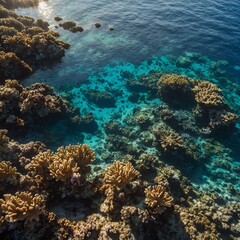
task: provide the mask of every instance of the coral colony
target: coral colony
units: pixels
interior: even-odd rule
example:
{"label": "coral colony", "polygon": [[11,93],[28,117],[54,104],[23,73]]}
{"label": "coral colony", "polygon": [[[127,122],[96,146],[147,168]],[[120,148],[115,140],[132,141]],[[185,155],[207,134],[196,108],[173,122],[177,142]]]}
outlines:
{"label": "coral colony", "polygon": [[[60,61],[69,45],[59,39],[59,34],[49,29],[47,22],[16,14],[11,8],[21,5],[21,1],[0,1],[0,152],[0,239],[78,239],[119,239],[123,240],[144,239],[204,239],[208,240],[227,239],[239,239],[240,230],[239,219],[240,215],[239,188],[234,186],[229,182],[237,182],[239,167],[231,165],[229,149],[221,144],[215,136],[226,134],[226,138],[235,134],[238,116],[236,108],[216,84],[206,80],[194,79],[180,74],[157,71],[136,77],[125,82],[130,95],[128,100],[136,105],[131,114],[121,121],[116,117],[105,122],[104,126],[99,126],[94,115],[82,115],[78,109],[61,96],[55,93],[53,88],[45,84],[35,83],[28,87],[21,85],[21,80],[40,67]],[[19,136],[28,132],[33,133],[43,122],[52,126],[61,120],[66,129],[78,128],[83,132],[96,133],[105,142],[94,151],[88,144],[69,144],[51,149],[40,141],[18,142]],[[224,186],[222,192],[217,190],[215,186],[203,188],[191,183],[187,176],[196,169],[202,169],[211,164],[214,170],[222,167],[231,170],[231,174],[223,176]],[[116,107],[117,101],[113,94],[97,89],[90,89],[82,94],[87,100],[101,109]],[[61,26],[74,32],[83,30],[71,22],[65,22]],[[140,104],[143,91],[146,97],[144,108]],[[147,104],[152,99],[160,99],[161,103]],[[217,173],[209,171],[209,175],[213,180]],[[213,161],[213,156],[217,157],[218,161]],[[56,21],[62,20],[57,16]]]}

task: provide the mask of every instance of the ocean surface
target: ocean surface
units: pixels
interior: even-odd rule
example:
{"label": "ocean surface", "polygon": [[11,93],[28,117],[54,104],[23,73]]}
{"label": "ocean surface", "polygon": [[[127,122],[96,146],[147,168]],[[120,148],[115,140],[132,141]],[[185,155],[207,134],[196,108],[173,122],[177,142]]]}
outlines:
{"label": "ocean surface", "polygon": [[[75,129],[70,132],[56,124],[56,129],[42,134],[42,140],[38,134],[35,138],[55,147],[62,145],[73,144],[80,142],[87,143],[97,151],[98,158],[101,159],[100,151],[104,151],[107,137],[103,126],[114,117],[124,125],[124,120],[138,106],[145,108],[149,105],[157,106],[161,105],[161,100],[157,99],[135,103],[129,101],[130,94],[126,88],[125,83],[129,76],[136,78],[153,70],[162,72],[183,74],[193,78],[209,80],[219,85],[223,91],[233,103],[233,107],[236,111],[240,106],[240,97],[238,93],[234,95],[226,82],[222,82],[222,77],[235,84],[233,88],[239,88],[240,68],[240,0],[223,0],[197,1],[179,0],[159,1],[142,1],[115,0],[111,1],[50,0],[41,3],[35,8],[17,9],[18,14],[41,18],[49,22],[52,29],[60,32],[61,38],[71,44],[71,48],[67,50],[62,62],[50,68],[36,71],[32,76],[25,80],[24,84],[28,85],[35,82],[43,82],[55,87],[60,94],[70,96],[71,103],[75,106],[80,108],[82,115],[91,112],[94,116],[99,126],[99,134],[83,133]],[[224,191],[229,184],[233,184],[236,189],[240,189],[240,181],[238,175],[230,170],[234,167],[240,167],[238,146],[239,142],[239,126],[237,123],[237,132],[229,140],[227,146],[219,144],[220,151],[208,158],[212,160],[202,169],[194,169],[189,176],[193,183],[206,188],[223,191],[223,194],[229,194]],[[113,93],[113,90],[123,90],[123,95],[116,95],[116,108],[100,108],[86,99],[82,93],[89,89],[96,89]],[[80,33],[73,33],[57,27],[59,23],[54,20],[54,16],[62,17],[63,21],[72,20],[85,29]],[[215,162],[221,160],[227,162],[233,167],[216,168]],[[185,67],[176,64],[180,59],[189,62]],[[196,143],[200,146],[205,140],[196,137]],[[101,23],[101,28],[95,28],[95,23]],[[49,133],[53,135],[54,143],[50,141]],[[28,136],[25,140],[34,139],[34,136]],[[148,151],[156,151],[150,147]]]}
{"label": "ocean surface", "polygon": [[[223,0],[199,1],[177,0],[171,1],[145,1],[141,0],[135,1],[120,0],[110,1],[103,0],[99,1],[57,0],[50,0],[47,2],[41,2],[38,8],[18,9],[19,13],[37,18],[42,18],[48,21],[53,29],[59,24],[53,20],[54,16],[59,16],[66,20],[74,20],[78,24],[84,28],[84,32],[75,34],[61,29],[55,29],[61,33],[64,40],[69,41],[72,45],[71,49],[67,52],[62,64],[57,66],[49,71],[44,72],[45,81],[50,84],[57,86],[61,84],[77,84],[86,78],[86,74],[92,71],[99,71],[99,68],[117,61],[124,62],[130,62],[136,65],[145,60],[149,60],[154,56],[171,55],[178,56],[187,52],[196,52],[208,57],[213,60],[225,60],[229,62],[230,66],[229,70],[236,80],[240,78],[240,1]],[[94,25],[97,21],[103,25],[97,30]],[[36,79],[43,74],[37,74],[30,79]],[[109,30],[110,27],[114,28],[114,32]]]}

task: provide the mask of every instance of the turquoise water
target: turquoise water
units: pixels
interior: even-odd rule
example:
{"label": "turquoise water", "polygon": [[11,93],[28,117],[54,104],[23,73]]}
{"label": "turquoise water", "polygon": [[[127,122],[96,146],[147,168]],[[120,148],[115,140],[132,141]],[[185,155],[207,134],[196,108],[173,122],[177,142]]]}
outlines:
{"label": "turquoise water", "polygon": [[[131,79],[139,80],[142,74],[148,74],[152,71],[158,71],[162,73],[176,73],[186,75],[192,78],[208,80],[216,84],[222,89],[227,101],[239,115],[240,100],[239,91],[240,63],[240,1],[234,1],[135,1],[86,1],[50,0],[39,4],[38,8],[18,9],[18,13],[47,20],[52,28],[60,32],[62,39],[70,42],[72,46],[67,52],[61,63],[51,68],[38,71],[23,83],[27,85],[34,82],[44,82],[55,87],[58,92],[69,99],[74,107],[79,107],[82,115],[90,113],[94,115],[99,127],[95,133],[83,132],[78,129],[70,129],[63,127],[60,122],[49,128],[42,129],[34,135],[26,136],[26,140],[32,139],[41,140],[49,146],[55,148],[61,145],[74,144],[81,142],[88,143],[97,153],[98,161],[102,166],[129,152],[124,148],[119,150],[114,145],[115,141],[121,134],[110,135],[106,130],[106,125],[113,120],[120,124],[120,129],[126,129],[132,133],[132,138],[122,138],[128,144],[137,151],[158,154],[157,149],[150,144],[143,143],[146,135],[152,134],[147,131],[141,131],[130,117],[137,113],[143,113],[154,119],[152,112],[164,103],[156,96],[150,98],[147,90],[142,90],[134,94],[127,86],[127,81]],[[236,200],[240,195],[229,193],[228,189],[232,184],[236,190],[240,190],[239,169],[239,124],[234,133],[226,137],[191,135],[187,132],[181,131],[182,136],[193,141],[201,155],[202,162],[197,164],[187,163],[182,166],[173,162],[196,186],[211,191],[217,191],[230,200]],[[86,93],[89,89],[93,90],[105,91],[115,97],[115,107],[101,107],[87,98]],[[72,33],[55,27],[58,23],[53,20],[54,16],[59,16],[66,20],[73,20],[85,30],[81,33]],[[211,147],[217,149],[208,154],[204,146],[213,140]],[[102,24],[97,30],[94,25],[97,21]],[[115,31],[110,31],[111,26]],[[133,96],[138,99],[133,101]]]}

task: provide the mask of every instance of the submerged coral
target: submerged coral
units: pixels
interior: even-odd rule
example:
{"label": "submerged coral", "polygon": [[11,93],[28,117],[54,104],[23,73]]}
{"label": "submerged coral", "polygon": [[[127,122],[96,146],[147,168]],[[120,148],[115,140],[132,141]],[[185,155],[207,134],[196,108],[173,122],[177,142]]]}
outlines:
{"label": "submerged coral", "polygon": [[164,187],[160,185],[157,185],[153,186],[149,186],[149,187],[145,189],[145,193],[146,197],[145,203],[155,212],[159,214],[161,214],[166,208],[167,207],[171,207],[172,205],[173,199],[168,193]]}
{"label": "submerged coral", "polygon": [[139,178],[140,174],[130,163],[126,163],[126,164],[119,162],[121,161],[116,161],[113,165],[108,168],[107,169],[104,175],[103,180],[104,184],[109,184],[113,186],[121,189],[125,188],[126,185],[138,178]]}
{"label": "submerged coral", "polygon": [[[20,16],[6,8],[17,6],[22,2],[22,6],[27,5],[32,1],[25,2],[19,1],[13,1],[2,2],[3,6],[0,6],[0,33],[1,31],[0,40],[1,45],[0,60],[1,73],[0,79],[0,83],[6,79],[22,79],[28,75],[39,66],[45,65],[48,63],[52,63],[60,60],[64,55],[64,49],[68,48],[70,45],[58,39],[59,34],[48,29],[48,23],[47,23],[39,19],[35,22],[33,18]],[[36,4],[39,1],[35,1]],[[9,68],[10,64],[12,68]]]}
{"label": "submerged coral", "polygon": [[4,199],[0,199],[1,208],[0,206],[1,211],[5,214],[5,220],[9,222],[13,222],[25,220],[26,222],[30,222],[34,220],[39,221],[39,215],[42,214],[45,206],[45,202],[43,197],[41,195],[37,194],[33,195],[29,192],[17,192],[15,195],[7,194],[4,195]]}

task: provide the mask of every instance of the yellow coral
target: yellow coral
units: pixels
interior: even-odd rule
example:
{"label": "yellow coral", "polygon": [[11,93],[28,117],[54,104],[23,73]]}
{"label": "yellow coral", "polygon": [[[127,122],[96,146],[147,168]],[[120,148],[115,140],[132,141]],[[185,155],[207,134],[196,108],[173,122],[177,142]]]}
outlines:
{"label": "yellow coral", "polygon": [[160,214],[165,211],[166,207],[171,207],[173,202],[173,198],[172,198],[162,185],[156,185],[154,186],[150,186],[145,189],[145,196],[146,194],[145,202],[154,212]]}
{"label": "yellow coral", "polygon": [[59,181],[61,181],[65,182],[70,179],[72,178],[73,174],[78,172],[79,169],[76,162],[73,161],[75,160],[71,158],[69,159],[62,159],[60,158],[56,155],[54,155],[52,164],[50,166],[50,174],[51,176]]}
{"label": "yellow coral", "polygon": [[162,130],[156,134],[160,137],[159,138],[158,140],[161,146],[164,150],[176,150],[184,146],[184,142],[181,136],[175,132],[171,130]]}
{"label": "yellow coral", "polygon": [[5,220],[9,222],[13,222],[26,220],[25,221],[25,222],[32,221],[34,220],[39,221],[39,215],[43,212],[45,204],[45,200],[44,199],[41,195],[37,194],[33,195],[29,192],[17,192],[15,195],[7,194],[4,195],[4,200],[0,198],[0,205],[1,210],[5,215]]}
{"label": "yellow coral", "polygon": [[94,151],[90,149],[89,145],[83,144],[85,145],[70,145],[64,148],[65,147],[60,147],[55,154],[53,154],[52,158],[52,162],[49,168],[50,168],[50,174],[55,178],[64,182],[72,178],[73,174],[76,173],[82,177],[89,173],[91,169],[88,165],[94,161],[95,160],[95,156]]}
{"label": "yellow coral", "polygon": [[33,157],[31,162],[25,166],[26,169],[31,171],[33,175],[38,175],[45,176],[48,172],[48,168],[52,161],[52,155],[50,151],[45,151],[47,152],[41,152],[34,157]]}
{"label": "yellow coral", "polygon": [[174,74],[164,74],[159,80],[157,84],[158,86],[165,87],[169,87],[175,89],[179,88],[183,88],[183,89],[188,86],[189,86],[190,82],[190,79],[187,77],[182,75]]}
{"label": "yellow coral", "polygon": [[12,184],[16,184],[16,177],[18,173],[17,174],[17,170],[16,168],[11,166],[11,162],[7,161],[4,161],[0,162],[0,183],[3,184],[4,182],[8,182]]}
{"label": "yellow coral", "polygon": [[222,104],[223,98],[221,95],[221,89],[219,89],[216,85],[211,83],[207,81],[199,81],[193,89],[193,91],[195,94],[195,100],[199,103],[204,105],[213,106],[218,106]]}
{"label": "yellow coral", "polygon": [[105,184],[109,184],[115,186],[120,189],[122,189],[128,184],[136,179],[140,177],[140,173],[135,169],[134,168],[131,163],[127,162],[128,163],[123,163],[119,161],[116,161],[114,164],[107,168],[106,172],[104,174],[103,181]]}

